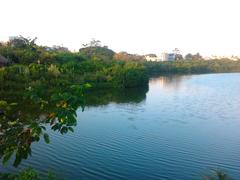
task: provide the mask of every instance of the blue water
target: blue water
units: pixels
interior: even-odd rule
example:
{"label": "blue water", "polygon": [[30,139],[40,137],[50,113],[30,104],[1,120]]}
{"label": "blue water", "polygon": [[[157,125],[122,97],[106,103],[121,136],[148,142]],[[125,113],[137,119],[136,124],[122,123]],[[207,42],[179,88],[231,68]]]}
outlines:
{"label": "blue water", "polygon": [[[73,133],[63,134],[49,130],[51,143],[47,144],[43,142],[32,144],[32,156],[26,160],[16,169],[11,166],[0,166],[0,170],[6,172],[18,170],[30,165],[45,174],[50,169],[57,174],[58,178],[75,179],[165,179],[178,180],[201,179],[213,169],[219,169],[223,170],[236,179],[240,179],[240,73],[232,74],[217,74],[184,76],[158,77],[150,80],[148,93],[139,101],[134,101],[127,92],[124,98],[132,100],[115,103],[113,99],[103,105],[89,106],[82,112],[79,108],[78,115],[78,123]],[[136,90],[136,95],[140,92]]]}

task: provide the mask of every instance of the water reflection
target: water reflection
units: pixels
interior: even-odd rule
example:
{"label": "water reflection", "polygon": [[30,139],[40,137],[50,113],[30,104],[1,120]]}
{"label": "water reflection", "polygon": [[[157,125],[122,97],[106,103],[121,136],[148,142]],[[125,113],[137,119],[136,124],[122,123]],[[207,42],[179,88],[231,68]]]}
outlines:
{"label": "water reflection", "polygon": [[[202,179],[199,175],[207,173],[209,169],[223,169],[235,178],[239,177],[240,137],[239,129],[240,125],[239,119],[240,115],[239,107],[240,103],[239,90],[240,74],[212,74],[210,75],[198,75],[178,77],[161,77],[150,81],[149,89],[120,91],[107,90],[89,92],[85,100],[86,108],[84,112],[80,112],[81,109],[77,107],[78,120],[72,127],[75,131],[62,136],[60,131],[53,132],[51,123],[46,120],[58,111],[60,115],[62,111],[71,114],[71,108],[60,100],[68,96],[62,91],[58,102],[53,97],[53,92],[48,94],[44,90],[41,96],[30,93],[34,100],[19,97],[19,103],[10,105],[14,100],[14,96],[1,98],[8,102],[12,109],[11,111],[16,114],[14,118],[18,120],[16,125],[8,124],[3,127],[5,119],[0,119],[1,142],[0,146],[2,159],[12,147],[20,147],[30,141],[33,157],[23,160],[17,170],[11,166],[9,161],[9,166],[0,166],[0,172],[12,172],[30,166],[42,173],[46,173],[50,169],[57,173],[59,179],[66,175],[66,179],[147,179]],[[49,134],[51,142],[48,146],[43,142],[32,143],[32,127],[35,122],[40,126],[47,127],[47,132],[43,128],[40,138],[44,139],[45,132]],[[23,135],[19,136],[24,128],[30,129],[30,137],[26,143]],[[19,133],[9,131],[13,125],[15,129],[19,129]],[[7,131],[9,136],[3,136]],[[8,139],[16,143],[9,143]],[[15,154],[11,155],[14,161]]]}
{"label": "water reflection", "polygon": [[88,106],[95,106],[106,105],[112,102],[117,103],[129,103],[127,104],[134,103],[140,103],[146,99],[146,94],[148,91],[148,85],[147,87],[143,87],[126,89],[116,90],[118,89],[107,89],[91,91],[86,94],[86,100],[85,105]]}
{"label": "water reflection", "polygon": [[154,86],[154,85],[159,84],[161,88],[165,88],[166,90],[166,88],[174,90],[178,90],[181,86],[183,81],[190,79],[191,79],[191,75],[182,76],[178,75],[170,75],[166,76],[161,76],[156,78],[152,78],[150,81],[150,84]]}
{"label": "water reflection", "polygon": [[73,132],[77,122],[76,118],[77,116],[76,112],[79,107],[81,107],[83,111],[85,105],[88,106],[94,106],[105,105],[111,102],[122,103],[139,103],[144,100],[145,100],[148,87],[124,90],[108,90],[90,91],[83,96],[83,90],[81,87],[73,86],[71,88],[62,90],[50,90],[46,92],[42,89],[30,89],[25,92],[21,92],[25,95],[19,96],[17,100],[15,99],[16,95],[12,92],[7,96],[1,97],[0,106],[0,158],[5,165],[11,158],[14,158],[13,162],[13,166],[17,167],[23,159],[27,159],[31,153],[31,146],[33,142],[38,142],[42,137],[48,144],[50,141],[49,137],[46,131],[46,126],[50,125],[51,129],[65,135],[69,131]]}

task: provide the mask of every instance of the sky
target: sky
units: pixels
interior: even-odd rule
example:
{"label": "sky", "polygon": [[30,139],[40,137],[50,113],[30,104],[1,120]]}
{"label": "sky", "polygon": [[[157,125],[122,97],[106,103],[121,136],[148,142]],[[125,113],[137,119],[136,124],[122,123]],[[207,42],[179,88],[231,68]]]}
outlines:
{"label": "sky", "polygon": [[20,0],[0,0],[0,41],[7,41],[9,36],[22,35],[26,37],[38,37],[37,43],[43,45],[62,45],[68,47],[72,50],[78,50],[83,44],[88,42],[93,38],[101,40],[102,44],[107,46],[117,52],[124,51],[131,53],[144,54],[151,53],[160,54],[163,52],[171,52],[174,48],[178,48],[182,54],[200,52],[203,56],[218,55],[240,55],[240,25],[239,21],[240,15],[240,0]]}

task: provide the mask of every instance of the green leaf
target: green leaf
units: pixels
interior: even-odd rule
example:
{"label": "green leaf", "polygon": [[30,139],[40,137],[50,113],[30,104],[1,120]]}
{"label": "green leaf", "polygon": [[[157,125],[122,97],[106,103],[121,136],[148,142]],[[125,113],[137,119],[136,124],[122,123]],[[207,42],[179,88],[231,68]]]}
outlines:
{"label": "green leaf", "polygon": [[44,130],[46,130],[46,127],[44,126],[39,126]]}
{"label": "green leaf", "polygon": [[34,139],[34,140],[38,142],[40,140],[39,136],[35,136]]}
{"label": "green leaf", "polygon": [[16,103],[11,103],[10,106],[16,106],[18,104]]}
{"label": "green leaf", "polygon": [[88,83],[86,83],[85,85],[84,83],[84,88],[86,88],[87,89],[92,87],[92,85]]}
{"label": "green leaf", "polygon": [[66,134],[68,132],[68,128],[66,127],[62,127],[62,129],[60,131],[61,134]]}
{"label": "green leaf", "polygon": [[20,164],[22,160],[22,156],[20,152],[18,152],[17,151],[16,156],[13,166],[16,167]]}
{"label": "green leaf", "polygon": [[56,130],[61,128],[61,125],[59,124],[54,124],[56,125],[52,126],[51,130],[52,128],[55,132]]}
{"label": "green leaf", "polygon": [[47,144],[51,143],[50,142],[49,135],[46,133],[44,133],[44,139]]}
{"label": "green leaf", "polygon": [[7,102],[5,101],[0,100],[0,106],[6,106],[7,104]]}
{"label": "green leaf", "polygon": [[72,127],[68,127],[68,129],[72,132],[74,132],[74,129]]}
{"label": "green leaf", "polygon": [[11,157],[14,151],[9,151],[11,152],[8,152],[4,155],[3,160],[3,164],[4,166]]}

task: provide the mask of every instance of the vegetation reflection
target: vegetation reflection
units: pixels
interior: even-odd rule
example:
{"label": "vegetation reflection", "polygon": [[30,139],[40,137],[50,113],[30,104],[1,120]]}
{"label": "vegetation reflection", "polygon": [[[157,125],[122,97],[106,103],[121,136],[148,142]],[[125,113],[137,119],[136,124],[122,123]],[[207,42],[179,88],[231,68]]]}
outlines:
{"label": "vegetation reflection", "polygon": [[91,87],[88,83],[83,85],[74,85],[63,88],[48,88],[47,90],[38,86],[30,87],[25,90],[21,99],[18,96],[18,101],[14,103],[14,93],[11,94],[11,97],[6,97],[5,100],[0,101],[0,157],[5,165],[11,157],[15,155],[15,159],[13,164],[16,168],[20,164],[23,159],[27,159],[30,154],[31,156],[31,144],[34,142],[38,142],[42,137],[47,144],[51,141],[46,131],[46,125],[50,126],[52,130],[57,131],[62,134],[66,134],[68,131],[73,132],[77,122],[76,118],[77,116],[76,112],[79,107],[84,111],[84,106],[92,106],[105,105],[111,102],[122,103],[139,103],[146,98],[147,87],[143,88],[123,90],[120,91],[115,89],[101,90],[96,91],[91,89],[86,92],[85,91]]}

